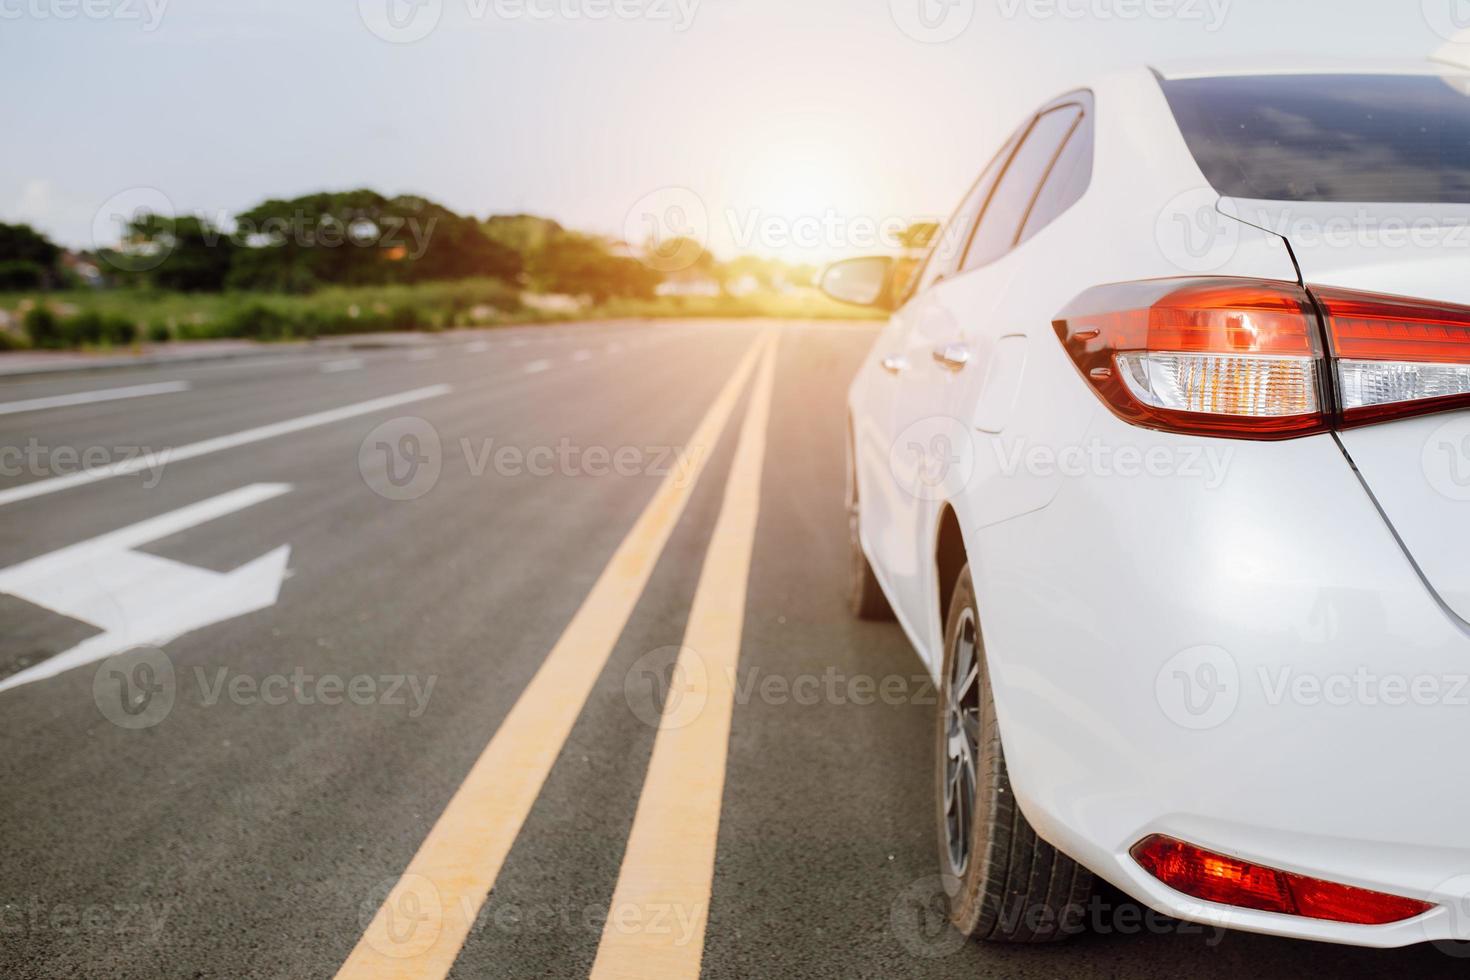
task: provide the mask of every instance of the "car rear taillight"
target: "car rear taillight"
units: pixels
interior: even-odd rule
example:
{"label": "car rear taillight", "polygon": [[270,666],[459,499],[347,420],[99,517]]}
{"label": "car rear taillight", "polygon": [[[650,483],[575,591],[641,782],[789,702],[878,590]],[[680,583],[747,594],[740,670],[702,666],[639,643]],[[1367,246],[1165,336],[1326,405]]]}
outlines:
{"label": "car rear taillight", "polygon": [[1377,925],[1409,919],[1435,907],[1432,903],[1350,886],[1269,868],[1215,853],[1165,835],[1151,835],[1138,842],[1129,852],[1136,862],[1153,876],[1178,891],[1201,900],[1250,909],[1354,924]]}
{"label": "car rear taillight", "polygon": [[1470,405],[1470,309],[1337,289],[1241,278],[1202,277],[1151,280],[1093,287],[1076,298],[1053,323],[1059,337],[1085,379],[1116,415],[1131,423],[1169,431],[1254,439],[1280,439]]}
{"label": "car rear taillight", "polygon": [[1343,424],[1349,426],[1470,405],[1470,308],[1421,302],[1400,297],[1354,292],[1328,287],[1311,287],[1324,315],[1334,357]]}

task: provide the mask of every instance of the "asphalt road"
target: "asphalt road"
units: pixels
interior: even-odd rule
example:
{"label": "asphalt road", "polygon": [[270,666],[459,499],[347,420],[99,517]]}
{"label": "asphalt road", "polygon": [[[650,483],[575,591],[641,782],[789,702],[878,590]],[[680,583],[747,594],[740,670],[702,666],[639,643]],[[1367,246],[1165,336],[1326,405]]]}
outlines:
{"label": "asphalt road", "polygon": [[[871,325],[686,323],[511,328],[413,350],[376,350],[4,381],[0,391],[0,685],[33,676],[57,655],[93,660],[0,691],[0,976],[326,977],[357,956],[380,975],[430,973],[416,943],[464,927],[445,964],[457,978],[616,975],[606,945],[693,943],[706,977],[1160,977],[1461,975],[1463,962],[1431,947],[1372,951],[1212,931],[1163,920],[1110,892],[1094,904],[1090,932],[1054,947],[985,947],[960,941],[937,924],[930,751],[932,692],[897,626],[855,623],[845,612],[846,522],[841,506],[844,390],[873,336]],[[655,749],[672,663],[686,636],[734,637],[727,740],[706,711]],[[478,902],[453,891],[503,827],[527,773],[531,789]],[[657,917],[609,918],[610,909],[648,883],[675,895]],[[742,369],[749,374],[710,446],[690,441]],[[103,402],[24,402],[178,382]],[[778,340],[765,390],[754,347],[769,326]],[[121,468],[104,479],[73,476],[82,461]],[[669,531],[651,550],[637,543],[650,520]],[[162,647],[133,648],[138,636],[176,632]],[[633,975],[679,975],[655,957]],[[553,656],[571,658],[572,671],[538,673]],[[713,876],[686,857],[713,853]]]}

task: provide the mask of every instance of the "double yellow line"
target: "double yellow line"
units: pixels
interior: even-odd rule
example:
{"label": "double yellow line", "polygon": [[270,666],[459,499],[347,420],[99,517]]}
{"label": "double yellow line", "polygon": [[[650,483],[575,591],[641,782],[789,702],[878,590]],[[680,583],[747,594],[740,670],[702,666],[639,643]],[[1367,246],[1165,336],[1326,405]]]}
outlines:
{"label": "double yellow line", "polygon": [[[393,885],[338,974],[338,978],[443,977],[448,975],[510,850],[690,497],[750,375],[757,372],[719,514],[697,588],[675,677],[695,677],[702,690],[684,692],[705,705],[695,718],[667,724],[677,698],[670,698],[656,740],[592,976],[596,978],[697,978],[712,880],[733,697],[732,683],[738,660],[773,384],[777,334],[768,329],[749,347],[690,439],[693,470],[668,475],[398,880]],[[627,923],[676,922],[679,927],[627,927]],[[687,656],[700,657],[702,669],[688,669]]]}

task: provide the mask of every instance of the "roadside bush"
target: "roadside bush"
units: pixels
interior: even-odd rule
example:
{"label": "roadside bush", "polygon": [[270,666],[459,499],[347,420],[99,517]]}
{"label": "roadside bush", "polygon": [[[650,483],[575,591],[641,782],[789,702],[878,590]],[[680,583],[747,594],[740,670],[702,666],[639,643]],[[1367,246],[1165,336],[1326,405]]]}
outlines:
{"label": "roadside bush", "polygon": [[22,334],[5,329],[0,328],[0,351],[26,350],[30,347],[26,337]]}
{"label": "roadside bush", "polygon": [[103,317],[102,324],[102,338],[104,342],[112,345],[121,346],[131,345],[137,341],[139,334],[138,326],[133,320],[118,314],[111,314]]}
{"label": "roadside bush", "polygon": [[152,343],[167,343],[172,341],[173,335],[171,330],[166,322],[154,322],[148,329],[147,338]]}
{"label": "roadside bush", "polygon": [[118,313],[103,313],[88,309],[62,323],[63,334],[68,337],[72,345],[98,345],[125,346],[134,343],[138,337],[138,329],[136,323],[128,317]]}
{"label": "roadside bush", "polygon": [[227,314],[215,336],[269,340],[287,339],[293,336],[292,323],[286,316],[271,306],[258,302],[247,305]]}
{"label": "roadside bush", "polygon": [[23,319],[23,327],[32,345],[37,348],[54,349],[71,346],[71,340],[63,330],[62,324],[51,310],[43,306],[38,306],[27,311]]}

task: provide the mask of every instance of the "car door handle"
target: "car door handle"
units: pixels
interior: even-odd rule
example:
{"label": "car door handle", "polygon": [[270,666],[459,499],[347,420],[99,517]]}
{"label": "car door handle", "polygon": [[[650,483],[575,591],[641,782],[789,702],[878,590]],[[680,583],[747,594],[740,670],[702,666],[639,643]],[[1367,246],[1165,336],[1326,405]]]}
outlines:
{"label": "car door handle", "polygon": [[881,359],[880,364],[883,369],[891,374],[897,375],[909,367],[909,363],[907,359],[901,355],[888,355]]}
{"label": "car door handle", "polygon": [[961,370],[969,361],[971,356],[969,349],[964,345],[959,343],[948,343],[934,349],[933,356],[936,361],[953,371]]}

